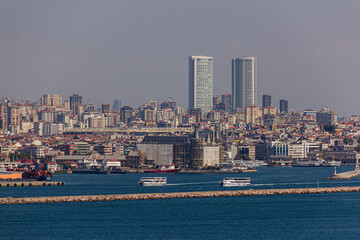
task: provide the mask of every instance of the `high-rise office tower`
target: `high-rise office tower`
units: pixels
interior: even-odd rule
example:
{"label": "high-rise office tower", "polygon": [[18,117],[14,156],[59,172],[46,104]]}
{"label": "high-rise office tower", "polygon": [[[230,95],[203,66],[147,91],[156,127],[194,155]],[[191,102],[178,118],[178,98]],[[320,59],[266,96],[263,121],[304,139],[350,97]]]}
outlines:
{"label": "high-rise office tower", "polygon": [[113,101],[113,110],[117,112],[120,112],[121,104],[121,100],[117,99]]}
{"label": "high-rise office tower", "polygon": [[225,107],[225,111],[230,112],[231,108],[231,95],[227,93],[225,94],[223,94],[222,97],[222,105],[223,103]]}
{"label": "high-rise office tower", "polygon": [[77,94],[72,94],[74,95],[70,96],[70,109],[72,113],[76,115],[80,113],[81,106],[82,102],[82,96],[80,96]]}
{"label": "high-rise office tower", "polygon": [[280,100],[280,113],[283,112],[288,113],[288,101],[286,100]]}
{"label": "high-rise office tower", "polygon": [[244,111],[247,106],[253,106],[257,105],[257,65],[255,57],[243,57],[232,59],[232,109],[240,108]]}
{"label": "high-rise office tower", "polygon": [[125,106],[121,108],[121,122],[126,123],[128,123],[131,118],[132,118],[132,114],[133,108],[128,106]]}
{"label": "high-rise office tower", "polygon": [[269,95],[263,95],[262,98],[262,106],[263,108],[271,106],[271,96]]}
{"label": "high-rise office tower", "polygon": [[190,56],[189,59],[189,109],[198,108],[202,109],[203,111],[210,112],[213,108],[213,58],[204,56]]}

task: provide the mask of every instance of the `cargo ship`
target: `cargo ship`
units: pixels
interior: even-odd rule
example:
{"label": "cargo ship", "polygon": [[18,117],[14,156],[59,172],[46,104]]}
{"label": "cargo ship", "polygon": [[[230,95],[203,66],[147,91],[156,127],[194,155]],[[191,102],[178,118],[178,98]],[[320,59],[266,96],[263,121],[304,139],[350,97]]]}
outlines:
{"label": "cargo ship", "polygon": [[144,170],[144,173],[176,173],[180,172],[181,169],[179,168],[175,168],[175,166],[176,165],[172,164],[168,166],[161,166],[160,169],[152,169]]}

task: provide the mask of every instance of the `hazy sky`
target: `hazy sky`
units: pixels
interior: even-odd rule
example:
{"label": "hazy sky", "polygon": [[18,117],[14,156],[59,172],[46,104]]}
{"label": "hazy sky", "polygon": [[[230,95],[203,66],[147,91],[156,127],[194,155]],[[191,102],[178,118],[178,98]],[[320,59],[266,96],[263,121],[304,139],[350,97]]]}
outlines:
{"label": "hazy sky", "polygon": [[279,107],[279,99],[288,99],[290,109],[302,111],[307,108],[318,110],[326,105],[341,114],[359,114],[360,91],[360,1],[306,1],[274,0],[256,1],[182,0],[177,1],[135,0],[126,1],[122,0],[65,0],[57,1],[41,0],[1,0],[0,5],[0,96],[14,97],[22,99],[38,99],[44,94],[59,94],[66,99],[75,92],[81,94],[85,102],[90,101],[96,104],[111,103],[115,99],[121,99],[123,105],[138,106],[152,98],[163,102],[171,95],[183,108],[188,106],[188,55],[205,55],[214,57],[214,94],[231,93],[231,58],[243,56],[256,56],[258,64],[258,105],[261,105],[261,94],[271,95],[273,106]]}

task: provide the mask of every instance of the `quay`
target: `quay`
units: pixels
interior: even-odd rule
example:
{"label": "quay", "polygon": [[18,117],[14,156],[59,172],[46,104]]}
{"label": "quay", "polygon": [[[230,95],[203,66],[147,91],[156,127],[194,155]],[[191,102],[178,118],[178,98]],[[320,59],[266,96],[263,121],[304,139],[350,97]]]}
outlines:
{"label": "quay", "polygon": [[162,199],[198,198],[223,197],[257,196],[274,195],[306,194],[340,193],[343,192],[360,192],[360,186],[355,186],[351,187],[336,187],[314,188],[304,188],[282,189],[259,189],[255,190],[251,189],[246,190],[226,191],[217,191],[195,192],[182,192],[160,193],[127,194],[111,195],[95,195],[73,196],[59,196],[37,197],[13,198],[12,197],[0,198],[0,205],[21,204],[55,203],[72,202],[84,202],[107,201],[141,200]]}
{"label": "quay", "polygon": [[63,186],[66,184],[63,182],[55,182],[37,181],[0,181],[0,187],[24,187],[41,186]]}

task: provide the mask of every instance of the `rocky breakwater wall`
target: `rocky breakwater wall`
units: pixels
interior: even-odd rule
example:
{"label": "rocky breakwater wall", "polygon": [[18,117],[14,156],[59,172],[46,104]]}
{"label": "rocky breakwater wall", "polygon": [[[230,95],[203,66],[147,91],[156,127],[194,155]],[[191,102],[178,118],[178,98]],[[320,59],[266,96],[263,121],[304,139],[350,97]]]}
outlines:
{"label": "rocky breakwater wall", "polygon": [[226,197],[249,196],[279,195],[300,194],[313,194],[328,193],[351,192],[360,192],[360,186],[353,187],[339,187],[317,188],[307,188],[285,189],[268,189],[225,191],[190,192],[162,193],[127,194],[115,195],[95,195],[73,196],[32,197],[22,198],[14,198],[8,197],[4,198],[0,198],[0,204],[20,204],[43,203],[51,203],[74,202],[83,202],[106,201],[136,200],[165,199],[192,198]]}

